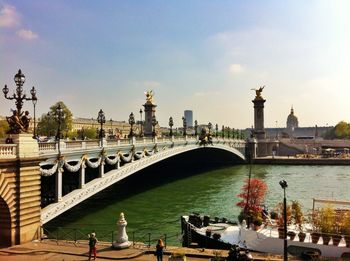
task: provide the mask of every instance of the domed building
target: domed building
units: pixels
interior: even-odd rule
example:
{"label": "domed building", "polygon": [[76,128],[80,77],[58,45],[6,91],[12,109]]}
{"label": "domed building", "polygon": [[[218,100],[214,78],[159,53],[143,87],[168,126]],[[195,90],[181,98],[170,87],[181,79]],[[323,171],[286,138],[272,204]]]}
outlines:
{"label": "domed building", "polygon": [[294,129],[299,127],[298,123],[298,119],[294,114],[294,110],[292,106],[291,111],[287,118],[287,132],[290,134],[292,134],[294,130]]}

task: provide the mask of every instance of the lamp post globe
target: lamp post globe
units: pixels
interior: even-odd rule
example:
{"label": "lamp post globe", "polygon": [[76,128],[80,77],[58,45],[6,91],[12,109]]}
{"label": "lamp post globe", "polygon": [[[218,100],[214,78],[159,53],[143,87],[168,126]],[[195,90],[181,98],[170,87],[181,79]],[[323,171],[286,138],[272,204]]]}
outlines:
{"label": "lamp post globe", "polygon": [[37,99],[36,95],[36,91],[34,87],[30,90],[31,97],[27,97],[27,96],[23,91],[23,85],[25,81],[25,77],[21,70],[19,69],[18,73],[14,75],[14,79],[16,86],[16,91],[12,95],[8,96],[9,90],[6,84],[2,89],[5,99],[11,100],[15,100],[16,107],[16,111],[13,111],[13,116],[6,118],[9,124],[10,130],[7,132],[10,134],[18,134],[22,132],[27,132],[29,127],[29,118],[27,117],[27,113],[23,116],[22,108],[24,100],[33,100],[33,106]]}
{"label": "lamp post globe", "polygon": [[172,137],[173,136],[173,132],[172,128],[174,124],[173,123],[173,119],[171,116],[169,119],[169,125],[170,129],[169,136]]}
{"label": "lamp post globe", "polygon": [[101,146],[102,148],[103,146],[103,137],[104,135],[103,124],[106,122],[105,115],[102,109],[100,109],[100,112],[99,110],[97,120],[100,125],[99,138],[100,138]]}

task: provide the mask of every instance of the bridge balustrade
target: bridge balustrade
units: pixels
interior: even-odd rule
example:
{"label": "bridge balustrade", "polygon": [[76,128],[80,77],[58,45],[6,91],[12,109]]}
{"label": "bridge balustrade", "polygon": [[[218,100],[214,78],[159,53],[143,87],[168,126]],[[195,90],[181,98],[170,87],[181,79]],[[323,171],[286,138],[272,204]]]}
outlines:
{"label": "bridge balustrade", "polygon": [[3,158],[14,158],[16,157],[17,145],[15,144],[1,144],[0,147],[0,157]]}

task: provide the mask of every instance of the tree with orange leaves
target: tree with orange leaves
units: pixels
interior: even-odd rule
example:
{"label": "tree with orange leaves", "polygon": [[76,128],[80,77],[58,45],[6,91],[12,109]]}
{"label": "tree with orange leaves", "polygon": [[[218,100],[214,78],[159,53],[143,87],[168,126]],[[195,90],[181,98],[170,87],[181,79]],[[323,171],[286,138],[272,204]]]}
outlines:
{"label": "tree with orange leaves", "polygon": [[239,202],[236,205],[242,208],[239,218],[241,222],[243,219],[247,219],[248,223],[253,222],[254,219],[259,218],[261,219],[262,205],[265,199],[265,196],[268,188],[266,184],[263,180],[254,178],[250,179],[245,179],[245,183],[242,187],[242,192],[236,196],[243,199]]}

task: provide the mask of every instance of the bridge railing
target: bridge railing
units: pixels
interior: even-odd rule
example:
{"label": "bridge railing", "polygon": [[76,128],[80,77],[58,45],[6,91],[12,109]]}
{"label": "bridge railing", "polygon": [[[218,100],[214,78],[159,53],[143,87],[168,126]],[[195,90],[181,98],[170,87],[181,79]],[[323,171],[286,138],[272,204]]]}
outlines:
{"label": "bridge railing", "polygon": [[0,144],[0,158],[14,158],[16,157],[17,149],[17,145],[15,144]]}

